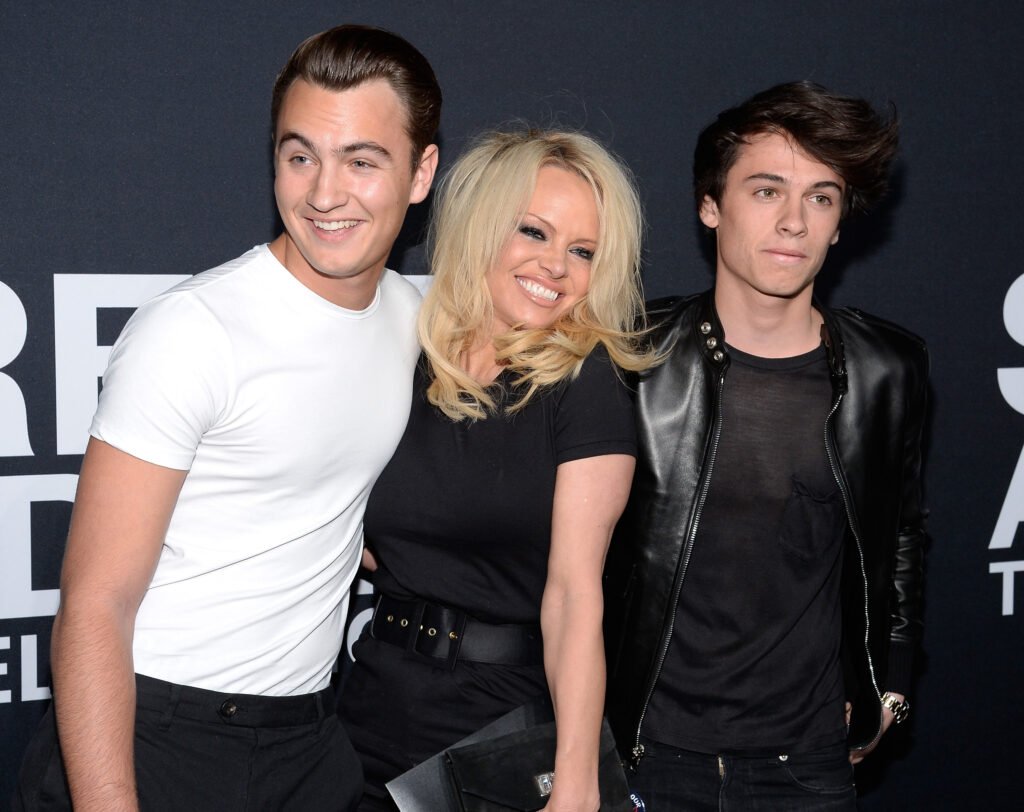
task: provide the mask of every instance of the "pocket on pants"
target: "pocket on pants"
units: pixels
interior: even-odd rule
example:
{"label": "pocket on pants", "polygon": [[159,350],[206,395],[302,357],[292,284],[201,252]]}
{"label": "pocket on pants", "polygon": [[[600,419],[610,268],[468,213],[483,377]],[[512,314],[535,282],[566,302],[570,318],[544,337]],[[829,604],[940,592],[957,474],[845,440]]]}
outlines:
{"label": "pocket on pants", "polygon": [[853,792],[855,788],[853,766],[850,762],[845,744],[807,753],[779,756],[777,762],[781,770],[791,783],[808,792],[819,794],[837,794]]}
{"label": "pocket on pants", "polygon": [[72,807],[57,734],[54,710],[51,702],[24,754],[17,787],[13,801],[13,810],[57,812],[71,812]]}

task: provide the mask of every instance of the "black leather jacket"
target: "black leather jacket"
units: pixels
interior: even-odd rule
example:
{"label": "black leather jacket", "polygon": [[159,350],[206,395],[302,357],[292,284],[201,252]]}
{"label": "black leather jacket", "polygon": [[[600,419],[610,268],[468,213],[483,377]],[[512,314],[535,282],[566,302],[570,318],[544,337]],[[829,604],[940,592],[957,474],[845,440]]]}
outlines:
{"label": "black leather jacket", "polygon": [[[842,656],[846,693],[854,708],[847,738],[852,749],[866,747],[879,736],[881,715],[880,695],[887,690],[906,694],[914,651],[920,638],[924,521],[920,487],[921,437],[925,417],[928,364],[927,350],[921,339],[889,323],[852,309],[828,310],[815,304],[826,320],[822,332],[831,373],[833,404],[823,428],[828,458],[844,499],[848,521],[841,592],[843,623]],[[609,664],[608,715],[623,756],[640,759],[639,732],[673,632],[675,611],[712,472],[720,431],[719,395],[729,367],[729,356],[710,292],[651,304],[649,312],[655,348],[668,354],[664,363],[640,375],[636,383],[639,455],[630,501],[616,530],[606,569],[606,635]]]}

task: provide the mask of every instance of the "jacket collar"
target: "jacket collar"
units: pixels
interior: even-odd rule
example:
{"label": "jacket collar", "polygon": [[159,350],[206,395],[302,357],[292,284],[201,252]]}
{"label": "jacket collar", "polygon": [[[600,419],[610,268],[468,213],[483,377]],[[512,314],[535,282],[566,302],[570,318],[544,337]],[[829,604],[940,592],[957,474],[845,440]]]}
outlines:
{"label": "jacket collar", "polygon": [[[728,364],[728,353],[725,341],[725,334],[714,303],[714,288],[702,293],[698,302],[697,315],[694,325],[697,342],[704,357],[713,367],[721,367]],[[823,315],[821,338],[826,350],[826,355],[833,384],[837,392],[845,393],[847,388],[847,377],[845,361],[845,350],[840,328],[833,312],[815,298],[812,305]]]}
{"label": "jacket collar", "polygon": [[845,360],[845,348],[840,328],[833,312],[815,298],[813,305],[822,315],[824,320],[821,329],[821,339],[825,346],[833,387],[838,394],[846,394],[848,383]]}
{"label": "jacket collar", "polygon": [[724,332],[714,304],[714,290],[711,289],[702,294],[699,301],[697,311],[697,318],[694,323],[694,328],[697,342],[703,357],[715,368],[727,366],[728,358]]}

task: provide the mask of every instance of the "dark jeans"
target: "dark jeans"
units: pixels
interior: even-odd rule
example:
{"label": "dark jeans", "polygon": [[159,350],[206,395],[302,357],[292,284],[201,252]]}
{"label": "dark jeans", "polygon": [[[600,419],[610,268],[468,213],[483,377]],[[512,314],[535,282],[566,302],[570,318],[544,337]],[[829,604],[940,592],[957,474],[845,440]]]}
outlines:
{"label": "dark jeans", "polygon": [[713,755],[693,752],[642,739],[646,751],[636,771],[628,774],[631,790],[639,801],[636,808],[642,812],[719,812],[796,810],[810,812],[857,809],[853,772],[845,743],[810,752],[759,756]]}
{"label": "dark jeans", "polygon": [[[362,776],[359,761],[336,716],[333,688],[302,697],[270,697],[224,694],[137,676],[137,702],[134,751],[139,802],[142,812],[200,810],[336,810],[340,812],[354,809],[362,790]],[[12,808],[14,812],[71,809],[52,706],[26,751]]]}

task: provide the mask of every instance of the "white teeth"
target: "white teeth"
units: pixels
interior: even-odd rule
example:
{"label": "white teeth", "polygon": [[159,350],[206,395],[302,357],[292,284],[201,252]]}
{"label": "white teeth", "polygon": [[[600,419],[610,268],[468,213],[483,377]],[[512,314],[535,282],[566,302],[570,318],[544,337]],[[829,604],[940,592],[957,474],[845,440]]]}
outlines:
{"label": "white teeth", "polygon": [[549,301],[555,301],[559,294],[555,291],[547,288],[533,281],[521,278],[517,278],[518,283],[528,292],[533,295]]}
{"label": "white teeth", "polygon": [[352,220],[344,220],[342,221],[313,221],[316,227],[323,230],[332,231],[350,228],[358,224],[358,221]]}

